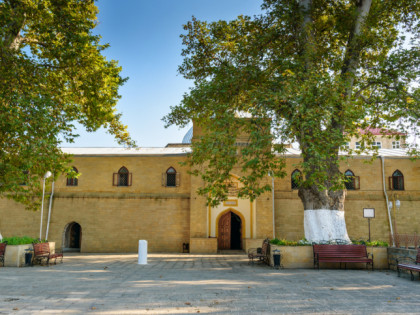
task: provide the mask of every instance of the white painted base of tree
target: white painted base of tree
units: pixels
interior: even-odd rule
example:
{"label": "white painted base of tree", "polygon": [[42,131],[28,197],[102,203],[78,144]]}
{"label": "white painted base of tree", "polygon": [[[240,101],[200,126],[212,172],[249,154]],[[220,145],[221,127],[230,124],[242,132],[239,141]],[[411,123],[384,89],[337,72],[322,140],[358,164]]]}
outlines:
{"label": "white painted base of tree", "polygon": [[334,210],[320,209],[318,210],[304,210],[304,224],[305,238],[311,242],[330,241],[338,239],[346,241],[350,243],[350,240],[347,233],[346,225],[344,215],[344,211]]}

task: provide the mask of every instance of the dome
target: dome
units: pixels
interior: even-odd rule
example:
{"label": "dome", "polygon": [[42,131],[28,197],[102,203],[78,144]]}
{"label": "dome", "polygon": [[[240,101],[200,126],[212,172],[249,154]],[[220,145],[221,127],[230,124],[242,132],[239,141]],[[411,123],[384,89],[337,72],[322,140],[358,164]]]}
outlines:
{"label": "dome", "polygon": [[191,127],[187,132],[183,138],[182,143],[185,144],[190,144],[193,136],[193,127]]}

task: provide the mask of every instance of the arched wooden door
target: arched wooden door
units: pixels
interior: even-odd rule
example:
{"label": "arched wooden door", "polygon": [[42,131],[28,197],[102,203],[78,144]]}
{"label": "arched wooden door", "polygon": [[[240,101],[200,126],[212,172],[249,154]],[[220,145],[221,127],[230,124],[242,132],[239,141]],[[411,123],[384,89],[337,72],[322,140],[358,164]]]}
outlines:
{"label": "arched wooden door", "polygon": [[242,220],[238,215],[231,211],[229,211],[220,217],[218,225],[218,250],[238,249],[242,249]]}
{"label": "arched wooden door", "polygon": [[221,250],[226,249],[230,249],[231,247],[231,213],[230,211],[225,214],[219,219],[218,230],[219,230],[218,237],[218,249]]}

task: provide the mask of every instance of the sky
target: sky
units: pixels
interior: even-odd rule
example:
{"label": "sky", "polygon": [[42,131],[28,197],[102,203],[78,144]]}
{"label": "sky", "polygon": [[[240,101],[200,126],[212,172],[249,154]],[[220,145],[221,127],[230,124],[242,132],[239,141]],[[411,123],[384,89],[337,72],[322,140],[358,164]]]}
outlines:
{"label": "sky", "polygon": [[[239,15],[253,15],[261,13],[262,0],[104,0],[96,1],[99,10],[98,24],[94,32],[102,36],[102,43],[109,43],[110,47],[104,53],[108,60],[117,60],[123,69],[121,76],[130,78],[119,91],[121,96],[117,106],[118,111],[122,113],[122,122],[127,125],[131,136],[137,143],[138,147],[163,147],[169,143],[180,143],[183,137],[190,127],[179,129],[176,125],[165,129],[162,117],[170,112],[170,106],[178,105],[183,95],[192,86],[192,82],[183,78],[178,72],[178,66],[182,64],[183,59],[181,55],[182,47],[181,34],[185,32],[182,26],[191,20],[192,16],[205,21],[230,20],[234,19]],[[119,146],[112,136],[102,129],[93,133],[89,133],[79,126],[76,132],[80,135],[73,144],[63,143],[62,147],[115,147]]]}

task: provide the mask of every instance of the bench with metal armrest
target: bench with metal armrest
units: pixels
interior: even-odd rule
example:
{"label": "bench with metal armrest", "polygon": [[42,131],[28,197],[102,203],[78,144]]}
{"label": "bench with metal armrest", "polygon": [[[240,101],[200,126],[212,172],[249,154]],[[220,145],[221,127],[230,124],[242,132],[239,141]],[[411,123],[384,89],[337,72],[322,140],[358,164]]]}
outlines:
{"label": "bench with metal armrest", "polygon": [[398,275],[400,278],[400,273],[402,269],[411,271],[410,272],[412,281],[414,280],[414,276],[413,272],[419,272],[419,279],[420,277],[420,246],[418,249],[417,255],[415,261],[413,258],[409,257],[401,257],[397,259],[397,269]]}
{"label": "bench with metal armrest", "polygon": [[252,248],[248,250],[248,252],[249,264],[253,264],[255,259],[260,262],[264,263],[269,264],[269,257],[268,253],[269,245],[269,240],[265,239],[262,244],[262,248]]}
{"label": "bench with metal armrest", "polygon": [[63,261],[63,253],[59,252],[51,253],[50,247],[48,242],[44,242],[46,243],[35,243],[33,244],[34,252],[33,262],[36,263],[42,264],[44,260],[47,266],[49,265],[51,260],[54,260],[54,264],[56,264],[57,260],[57,259],[61,259],[61,264]]}

